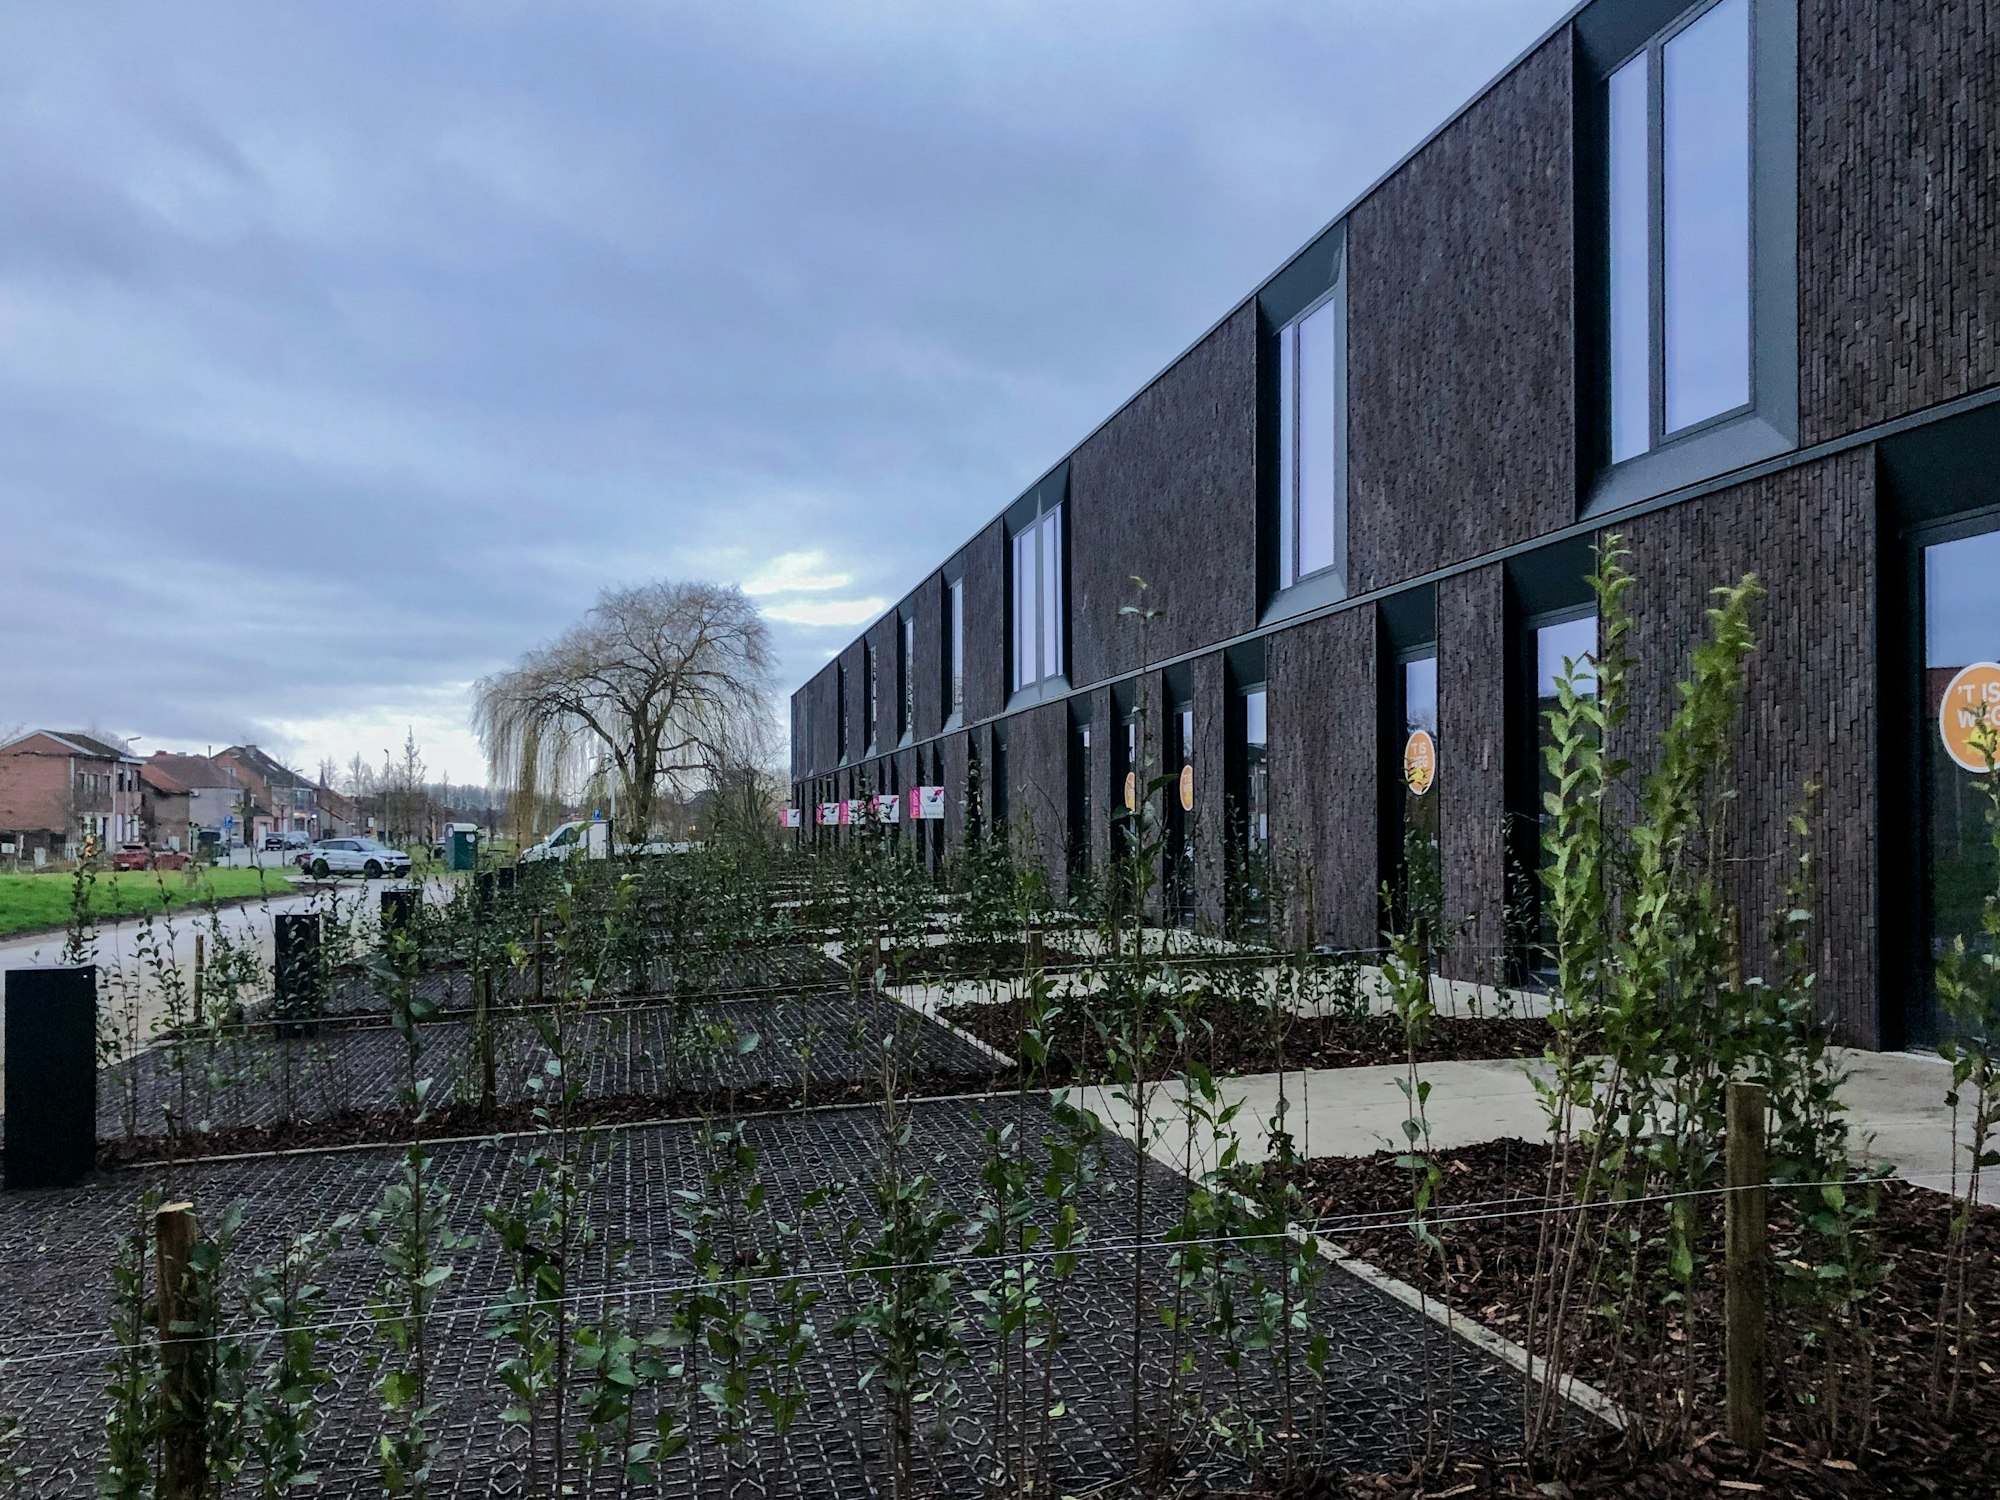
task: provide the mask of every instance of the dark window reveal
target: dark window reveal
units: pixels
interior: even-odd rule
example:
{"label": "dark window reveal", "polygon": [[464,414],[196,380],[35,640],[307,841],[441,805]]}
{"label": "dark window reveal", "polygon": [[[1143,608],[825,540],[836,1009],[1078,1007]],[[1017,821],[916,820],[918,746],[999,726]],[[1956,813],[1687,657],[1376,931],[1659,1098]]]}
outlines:
{"label": "dark window reveal", "polygon": [[1346,545],[1345,486],[1345,320],[1344,277],[1321,302],[1278,332],[1279,431],[1277,520],[1278,582],[1280,589],[1344,566]]}
{"label": "dark window reveal", "polygon": [[962,576],[946,583],[943,617],[945,636],[944,649],[941,655],[944,673],[944,697],[947,719],[956,718],[962,714],[964,702],[964,584]]}
{"label": "dark window reveal", "polygon": [[1062,505],[1058,502],[1012,536],[1012,593],[1011,620],[1012,690],[1017,691],[1063,673],[1063,620]]}
{"label": "dark window reveal", "polygon": [[905,614],[899,621],[897,672],[899,714],[898,739],[906,739],[913,735],[915,727],[914,700],[914,672],[915,622],[913,614]]}

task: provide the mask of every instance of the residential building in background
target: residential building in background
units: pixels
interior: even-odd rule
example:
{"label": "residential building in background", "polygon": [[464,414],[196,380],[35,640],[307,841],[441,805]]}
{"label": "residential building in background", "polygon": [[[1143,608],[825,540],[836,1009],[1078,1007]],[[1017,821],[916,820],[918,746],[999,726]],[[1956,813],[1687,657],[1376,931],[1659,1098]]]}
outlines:
{"label": "residential building in background", "polygon": [[188,789],[188,818],[191,846],[241,847],[250,840],[250,821],[246,813],[251,800],[245,781],[233,767],[225,766],[206,755],[182,754],[160,751],[149,757],[147,764]]}
{"label": "residential building in background", "polygon": [[315,784],[310,778],[289,768],[253,744],[232,746],[212,757],[217,765],[234,772],[245,786],[249,801],[250,841],[253,847],[272,834],[298,833],[317,839],[320,821]]}
{"label": "residential building in background", "polygon": [[[1593,0],[1580,6],[1017,497],[793,695],[792,796],[809,826],[819,804],[928,783],[948,788],[943,844],[1001,824],[1056,885],[1105,866],[1129,799],[1158,798],[1168,916],[1216,922],[1257,866],[1283,872],[1313,941],[1363,953],[1381,946],[1382,892],[1425,858],[1441,883],[1455,977],[1533,983],[1542,851],[1542,717],[1566,668],[1599,649],[1593,550],[1616,536],[1634,575],[1636,710],[1613,747],[1643,761],[1669,719],[1714,587],[1754,571],[1766,590],[1733,759],[1727,870],[1754,963],[1800,853],[1811,853],[1817,889],[1811,941],[1822,1001],[1849,1041],[1899,1047],[1939,1034],[1931,960],[1995,886],[1962,730],[2000,690],[2000,157],[1967,119],[1991,119],[2000,96],[2000,38],[1981,0]],[[880,713],[876,671],[896,659],[908,712]],[[1785,826],[1816,786],[1803,848]]]}
{"label": "residential building in background", "polygon": [[142,838],[141,761],[119,745],[76,731],[35,730],[0,745],[0,858],[27,860],[74,856],[88,839],[103,848]]}
{"label": "residential building in background", "polygon": [[156,849],[188,850],[194,847],[191,829],[191,789],[168,773],[151,759],[140,764],[141,800],[141,839]]}

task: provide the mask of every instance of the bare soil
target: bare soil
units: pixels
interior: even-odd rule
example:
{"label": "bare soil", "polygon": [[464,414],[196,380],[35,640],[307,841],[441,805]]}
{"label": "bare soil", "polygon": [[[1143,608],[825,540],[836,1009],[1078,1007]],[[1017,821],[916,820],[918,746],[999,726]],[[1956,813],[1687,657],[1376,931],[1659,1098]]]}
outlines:
{"label": "bare soil", "polygon": [[[1148,1071],[1162,1077],[1194,1060],[1218,1075],[1395,1064],[1408,1058],[1403,1028],[1392,1015],[1293,1017],[1208,994],[1180,1014],[1179,1024],[1163,1027]],[[1423,1062],[1539,1057],[1545,1051],[1551,1036],[1545,1020],[1521,1017],[1439,1017],[1415,1057]],[[1050,1082],[1108,1079],[1114,1068],[1110,1042],[1099,1027],[1109,1023],[1115,1036],[1120,1029],[1095,1008],[1065,1007],[1048,1029]],[[1024,1017],[1022,1002],[1007,999],[946,1007],[940,1016],[1008,1056],[1020,1055]]]}

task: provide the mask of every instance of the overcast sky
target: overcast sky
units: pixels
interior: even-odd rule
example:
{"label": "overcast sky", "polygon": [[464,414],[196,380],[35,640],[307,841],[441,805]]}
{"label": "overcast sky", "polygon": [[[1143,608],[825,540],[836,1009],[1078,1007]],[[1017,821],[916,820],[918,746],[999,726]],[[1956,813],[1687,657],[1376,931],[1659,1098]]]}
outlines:
{"label": "overcast sky", "polygon": [[275,0],[0,0],[0,726],[96,727],[175,749],[253,739],[303,765],[380,754],[413,725],[435,774],[481,775],[465,714],[468,684],[581,615],[601,587],[666,575],[743,582],[774,621],[786,692],[1039,474],[1559,15],[1565,0],[1084,0],[898,3]]}

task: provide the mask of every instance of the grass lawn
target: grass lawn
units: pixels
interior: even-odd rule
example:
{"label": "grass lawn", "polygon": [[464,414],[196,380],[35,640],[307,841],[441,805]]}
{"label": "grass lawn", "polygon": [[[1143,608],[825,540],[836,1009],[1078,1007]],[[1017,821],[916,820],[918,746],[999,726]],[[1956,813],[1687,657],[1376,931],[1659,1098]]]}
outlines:
{"label": "grass lawn", "polygon": [[[98,873],[90,889],[90,908],[100,920],[233,898],[289,894],[292,888],[278,869],[223,869]],[[0,936],[66,925],[70,918],[73,895],[73,875],[68,873],[0,874]]]}

